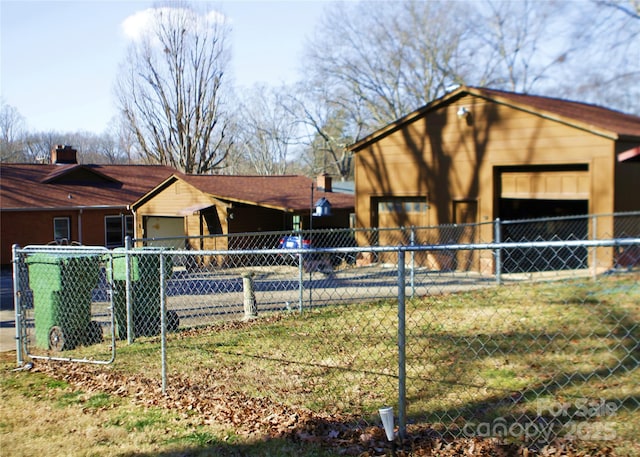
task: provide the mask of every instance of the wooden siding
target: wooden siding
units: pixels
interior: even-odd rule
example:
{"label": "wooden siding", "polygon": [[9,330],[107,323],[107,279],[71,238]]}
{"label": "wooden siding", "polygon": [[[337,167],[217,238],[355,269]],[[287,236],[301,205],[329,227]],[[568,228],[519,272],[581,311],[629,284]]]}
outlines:
{"label": "wooden siding", "polygon": [[[197,208],[203,208],[214,205],[217,203],[214,199],[195,188],[184,181],[177,180],[169,185],[152,198],[143,203],[137,208],[135,220],[135,234],[136,238],[140,238],[144,236],[143,231],[143,220],[145,216],[180,216],[188,218],[185,225],[189,235],[200,235],[200,224]],[[188,212],[189,207],[194,209]]]}
{"label": "wooden siding", "polygon": [[[435,207],[433,224],[451,223],[450,201],[468,199],[479,201],[479,221],[489,220],[497,216],[494,206],[494,168],[499,166],[580,164],[588,166],[587,176],[580,177],[579,190],[583,199],[586,185],[589,195],[599,195],[592,205],[592,211],[612,211],[613,189],[599,183],[613,183],[612,141],[584,131],[505,106],[467,96],[450,105],[431,113],[400,130],[382,139],[356,154],[356,203],[357,223],[359,227],[370,227],[370,196],[428,194]],[[472,124],[468,125],[456,116],[457,110],[463,105],[471,112]]]}
{"label": "wooden siding", "polygon": [[[431,111],[357,152],[355,162],[356,198],[356,227],[365,227],[386,224],[385,220],[377,220],[375,205],[379,198],[386,196],[429,195],[429,225],[454,223],[453,202],[457,200],[477,201],[477,222],[485,222],[499,217],[498,205],[500,184],[503,184],[503,196],[518,198],[589,199],[589,213],[608,213],[621,209],[640,209],[638,199],[615,195],[629,193],[631,183],[640,180],[637,166],[621,172],[623,165],[615,163],[614,142],[610,139],[561,122],[505,105],[467,95],[451,103]],[[558,179],[553,174],[536,171],[535,167],[573,165],[580,167]],[[501,175],[501,170],[516,166],[526,168],[518,178],[520,184],[526,182],[527,190],[519,189],[513,174]],[[493,238],[492,227],[488,225],[480,230],[479,239],[489,240]],[[456,113],[463,106],[471,113],[468,120],[459,118]],[[598,229],[599,234],[611,233],[613,227],[606,223]],[[622,181],[616,184],[616,172]]]}

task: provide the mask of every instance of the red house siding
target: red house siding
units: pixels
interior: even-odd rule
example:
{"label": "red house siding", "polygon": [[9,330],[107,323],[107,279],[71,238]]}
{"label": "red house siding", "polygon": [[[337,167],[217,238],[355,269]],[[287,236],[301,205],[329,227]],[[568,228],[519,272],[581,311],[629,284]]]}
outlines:
{"label": "red house siding", "polygon": [[0,264],[5,265],[10,264],[12,259],[12,245],[17,244],[22,247],[35,244],[39,245],[48,244],[54,240],[54,217],[69,217],[71,236],[70,242],[78,242],[84,245],[105,246],[105,216],[118,216],[122,214],[132,215],[124,209],[120,212],[116,209],[107,209],[105,210],[81,210],[35,211],[25,212],[1,211],[0,216],[0,229],[3,236],[0,253]]}

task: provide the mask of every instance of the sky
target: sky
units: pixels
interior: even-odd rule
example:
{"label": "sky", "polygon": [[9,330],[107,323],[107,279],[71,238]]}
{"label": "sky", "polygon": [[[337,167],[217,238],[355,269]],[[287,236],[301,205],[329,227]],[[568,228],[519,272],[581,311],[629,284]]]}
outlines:
{"label": "sky", "polygon": [[[132,39],[123,25],[128,18],[153,6],[154,1],[98,0],[0,0],[0,96],[3,102],[13,106],[25,119],[28,131],[89,132],[102,133],[116,113],[113,89],[119,66],[126,55],[126,50]],[[222,0],[208,5],[224,14],[231,22],[232,77],[238,87],[250,87],[258,83],[275,85],[296,81],[305,40],[311,36],[329,0]],[[191,1],[199,6],[201,1]]]}

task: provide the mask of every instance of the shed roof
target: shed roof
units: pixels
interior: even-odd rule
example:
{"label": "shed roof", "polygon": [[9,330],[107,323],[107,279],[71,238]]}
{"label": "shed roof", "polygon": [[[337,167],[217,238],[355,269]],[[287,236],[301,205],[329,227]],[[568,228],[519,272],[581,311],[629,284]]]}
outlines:
{"label": "shed roof", "polygon": [[[311,208],[311,188],[315,181],[307,177],[296,175],[251,176],[235,175],[193,175],[175,174],[139,200],[134,203],[133,207],[138,207],[163,189],[177,180],[182,180],[200,191],[218,199],[281,210],[288,212],[303,212]],[[325,196],[330,202],[333,209],[348,209],[354,207],[354,196],[349,194],[334,192],[326,192],[315,189],[314,194],[314,201]]]}
{"label": "shed roof", "polygon": [[159,183],[175,173],[174,169],[165,166],[149,165],[81,165],[75,164],[63,165],[41,164],[5,164],[0,165],[0,209],[5,210],[39,210],[50,209],[126,207],[134,202]]}
{"label": "shed roof", "polygon": [[615,140],[632,141],[640,141],[640,116],[631,115],[599,106],[585,103],[542,96],[516,93],[493,89],[463,86],[428,104],[369,135],[348,148],[355,152],[414,121],[429,112],[449,104],[465,96],[473,96],[505,105],[560,122]]}

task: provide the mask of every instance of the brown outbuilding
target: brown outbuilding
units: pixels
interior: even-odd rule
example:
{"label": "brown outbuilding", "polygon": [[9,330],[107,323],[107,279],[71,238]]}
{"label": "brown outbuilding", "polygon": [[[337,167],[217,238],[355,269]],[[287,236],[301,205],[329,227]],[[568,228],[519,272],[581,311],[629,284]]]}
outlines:
{"label": "brown outbuilding", "polygon": [[[355,153],[356,227],[400,227],[489,222],[496,219],[515,219],[584,214],[603,214],[640,210],[640,117],[597,106],[554,98],[514,93],[483,88],[461,87],[375,132],[349,147]],[[596,233],[589,233],[589,238],[609,237],[616,233],[612,218],[604,218],[597,223]],[[493,254],[486,252],[476,256],[473,268],[487,271],[493,268]],[[478,240],[489,241],[493,239],[492,224],[479,226]],[[593,227],[584,227],[584,231],[593,231]]]}

